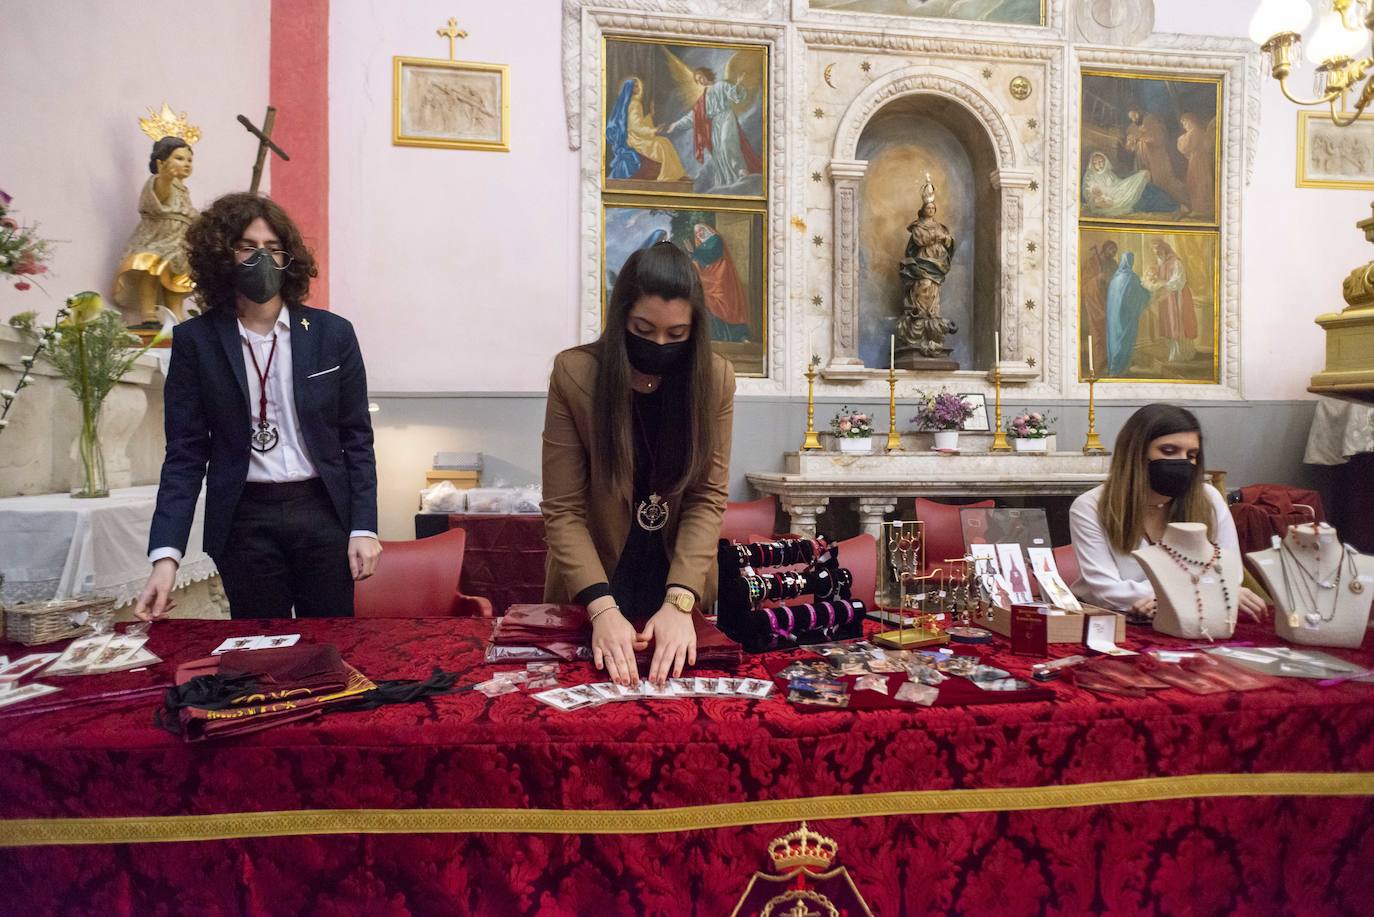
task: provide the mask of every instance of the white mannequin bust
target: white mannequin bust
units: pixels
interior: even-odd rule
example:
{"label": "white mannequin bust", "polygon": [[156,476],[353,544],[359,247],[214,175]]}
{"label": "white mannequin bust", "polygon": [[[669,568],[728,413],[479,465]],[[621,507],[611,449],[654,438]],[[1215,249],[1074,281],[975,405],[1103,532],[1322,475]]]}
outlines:
{"label": "white mannequin bust", "polygon": [[1220,550],[1208,540],[1206,526],[1201,523],[1169,523],[1160,542],[1133,552],[1155,590],[1157,605],[1152,627],[1159,632],[1187,639],[1228,639],[1235,631],[1243,573],[1240,553]]}
{"label": "white mannequin bust", "polygon": [[1249,554],[1278,609],[1275,622],[1276,633],[1282,639],[1297,644],[1356,648],[1362,644],[1374,599],[1374,557],[1361,555],[1340,543],[1335,529],[1324,522],[1290,526],[1279,547]]}

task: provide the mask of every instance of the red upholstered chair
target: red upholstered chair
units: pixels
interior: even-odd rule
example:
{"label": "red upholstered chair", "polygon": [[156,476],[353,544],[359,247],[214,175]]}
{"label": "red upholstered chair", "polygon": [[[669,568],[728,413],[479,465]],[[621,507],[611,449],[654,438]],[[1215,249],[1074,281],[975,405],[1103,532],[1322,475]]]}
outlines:
{"label": "red upholstered chair", "polygon": [[769,533],[769,541],[774,533],[776,514],[776,498],[770,495],[753,501],[728,503],[722,519],[721,532],[720,537],[732,541],[747,541],[753,539],[758,532]]}
{"label": "red upholstered chair", "polygon": [[840,565],[851,572],[853,579],[851,590],[853,598],[863,601],[870,610],[874,608],[877,568],[877,554],[876,539],[870,534],[863,533],[838,543]]}
{"label": "red upholstered chair", "polygon": [[454,617],[460,616],[493,617],[493,610],[489,599],[462,595],[458,589],[466,543],[466,532],[461,529],[452,529],[437,535],[412,541],[382,542],[383,552],[375,575],[355,584],[355,617],[388,618]]}
{"label": "red upholstered chair", "polygon": [[925,565],[927,571],[943,566],[945,560],[965,556],[965,548],[959,513],[962,508],[993,508],[996,504],[992,499],[965,504],[948,504],[917,497],[915,501],[915,517],[924,523],[925,547],[924,551]]}
{"label": "red upholstered chair", "polygon": [[1076,583],[1081,576],[1081,572],[1075,550],[1071,544],[1053,548],[1055,563],[1061,578],[1070,588]]}

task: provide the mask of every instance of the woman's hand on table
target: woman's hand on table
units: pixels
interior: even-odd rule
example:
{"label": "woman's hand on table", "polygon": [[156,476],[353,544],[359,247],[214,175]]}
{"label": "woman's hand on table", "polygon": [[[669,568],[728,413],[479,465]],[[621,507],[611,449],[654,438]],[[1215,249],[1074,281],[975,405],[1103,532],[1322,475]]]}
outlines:
{"label": "woman's hand on table", "polygon": [[1258,594],[1243,586],[1239,590],[1239,609],[1256,622],[1264,622],[1268,616],[1268,605]]}
{"label": "woman's hand on table", "polygon": [[1144,616],[1153,617],[1157,609],[1157,600],[1154,596],[1150,596],[1139,599],[1130,606],[1130,612]]}
{"label": "woman's hand on table", "polygon": [[637,647],[637,635],[633,626],[613,603],[608,600],[605,605],[592,604],[588,610],[592,625],[592,639],[593,661],[598,670],[607,670],[614,684],[632,687],[638,686],[639,678],[634,654]]}
{"label": "woman's hand on table", "polygon": [[685,614],[674,605],[666,602],[652,618],[638,636],[642,641],[655,643],[648,680],[661,687],[665,685],[669,677],[680,677],[685,663],[696,664],[696,631],[692,615]]}

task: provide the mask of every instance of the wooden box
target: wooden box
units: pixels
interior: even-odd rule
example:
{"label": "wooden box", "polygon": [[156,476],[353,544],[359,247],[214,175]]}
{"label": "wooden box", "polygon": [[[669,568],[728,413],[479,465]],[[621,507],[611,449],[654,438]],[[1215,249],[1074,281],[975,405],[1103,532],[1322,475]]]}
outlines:
{"label": "wooden box", "polygon": [[[1082,612],[1063,610],[1065,614],[1046,616],[1048,643],[1083,643],[1085,635],[1085,619],[1092,615],[1112,615],[1116,619],[1114,640],[1119,646],[1126,638],[1126,621],[1124,615],[1084,603]],[[1012,610],[990,605],[985,616],[973,623],[988,628],[1005,637],[1011,637]]]}
{"label": "wooden box", "polygon": [[441,481],[450,481],[457,489],[470,489],[478,486],[480,473],[476,471],[466,470],[428,470],[426,474],[425,486],[429,487]]}

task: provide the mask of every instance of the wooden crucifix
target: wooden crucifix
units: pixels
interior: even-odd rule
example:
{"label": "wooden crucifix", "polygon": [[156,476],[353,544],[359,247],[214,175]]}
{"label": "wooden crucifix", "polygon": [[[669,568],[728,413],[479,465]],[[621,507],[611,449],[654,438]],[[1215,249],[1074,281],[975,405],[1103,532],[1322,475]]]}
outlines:
{"label": "wooden crucifix", "polygon": [[258,190],[265,161],[269,149],[285,161],[289,161],[289,155],[270,139],[275,119],[276,109],[269,105],[266,112],[262,128],[258,128],[247,118],[240,114],[237,119],[249,132],[258,138],[259,145],[249,191],[256,194]]}

